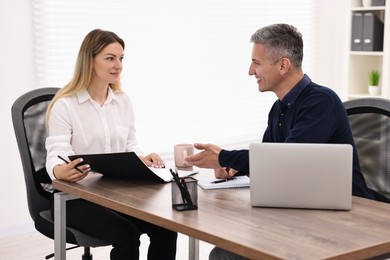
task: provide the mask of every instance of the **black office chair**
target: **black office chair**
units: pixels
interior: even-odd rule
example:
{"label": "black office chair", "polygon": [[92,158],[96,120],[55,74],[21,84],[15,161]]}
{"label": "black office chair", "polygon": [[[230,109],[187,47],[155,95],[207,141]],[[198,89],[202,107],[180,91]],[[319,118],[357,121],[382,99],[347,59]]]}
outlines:
{"label": "black office chair", "polygon": [[[54,239],[54,224],[50,209],[50,198],[51,194],[49,190],[51,186],[51,180],[46,171],[45,165],[46,157],[45,140],[46,136],[45,117],[47,106],[59,88],[40,88],[26,93],[19,97],[14,103],[11,110],[14,129],[18,146],[24,173],[29,210],[31,216],[34,222],[36,230],[49,238]],[[68,249],[76,248],[80,246],[84,247],[84,253],[81,258],[84,260],[92,260],[92,255],[90,252],[90,247],[107,246],[109,244],[72,228],[66,227],[66,237],[67,243],[77,245]],[[55,255],[51,254],[45,257],[48,259]]]}
{"label": "black office chair", "polygon": [[375,191],[377,200],[390,203],[390,100],[379,98],[362,98],[345,101],[344,103],[348,116],[360,162],[361,169],[367,184],[371,189]]}

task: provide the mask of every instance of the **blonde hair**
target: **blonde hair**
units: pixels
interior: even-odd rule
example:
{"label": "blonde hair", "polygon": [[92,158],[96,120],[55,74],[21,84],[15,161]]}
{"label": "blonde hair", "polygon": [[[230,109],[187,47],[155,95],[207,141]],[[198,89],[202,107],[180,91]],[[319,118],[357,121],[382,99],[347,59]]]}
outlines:
{"label": "blonde hair", "polygon": [[[46,125],[48,122],[49,114],[54,104],[59,98],[67,96],[71,96],[83,89],[87,89],[90,85],[92,79],[93,65],[92,67],[93,60],[104,48],[113,43],[120,43],[124,50],[125,46],[124,41],[118,36],[114,33],[109,31],[105,31],[100,29],[95,29],[87,34],[84,39],[82,43],[79,51],[73,76],[70,82],[58,91],[50,103],[47,110],[46,115]],[[115,91],[122,91],[120,81],[114,84],[110,84],[110,88]]]}

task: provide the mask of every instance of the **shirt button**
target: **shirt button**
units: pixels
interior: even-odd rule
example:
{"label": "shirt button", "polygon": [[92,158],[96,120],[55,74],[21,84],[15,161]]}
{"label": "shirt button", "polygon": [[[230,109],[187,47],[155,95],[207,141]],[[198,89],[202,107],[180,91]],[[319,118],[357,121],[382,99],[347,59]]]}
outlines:
{"label": "shirt button", "polygon": [[282,126],[281,122],[280,124],[279,122],[279,126]]}

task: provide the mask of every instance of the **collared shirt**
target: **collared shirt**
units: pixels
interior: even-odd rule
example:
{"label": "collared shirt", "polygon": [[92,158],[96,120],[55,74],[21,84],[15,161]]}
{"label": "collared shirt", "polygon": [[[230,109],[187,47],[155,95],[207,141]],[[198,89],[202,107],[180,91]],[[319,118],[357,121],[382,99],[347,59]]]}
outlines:
{"label": "collared shirt", "polygon": [[[374,195],[367,187],[361,171],[358,157],[349,123],[347,114],[343,104],[335,92],[328,88],[313,83],[306,74],[300,82],[281,100],[276,101],[269,112],[267,128],[263,136],[263,142],[279,142],[302,143],[330,143],[351,144],[353,147],[353,195],[374,199]],[[220,165],[224,167],[228,166],[241,171],[249,173],[249,155],[248,150],[232,151],[222,150],[219,156]]]}
{"label": "collared shirt", "polygon": [[117,92],[113,91],[109,88],[107,99],[102,106],[93,100],[90,96],[87,90],[83,90],[75,95],[58,99],[54,104],[50,113],[48,124],[48,136],[46,140],[47,157],[46,164],[46,170],[54,180],[53,169],[56,165],[64,163],[57,156],[59,155],[66,159],[68,155],[79,154],[104,153],[124,152],[133,151],[139,154],[141,152],[137,145],[135,133],[133,108],[129,98],[124,92]]}

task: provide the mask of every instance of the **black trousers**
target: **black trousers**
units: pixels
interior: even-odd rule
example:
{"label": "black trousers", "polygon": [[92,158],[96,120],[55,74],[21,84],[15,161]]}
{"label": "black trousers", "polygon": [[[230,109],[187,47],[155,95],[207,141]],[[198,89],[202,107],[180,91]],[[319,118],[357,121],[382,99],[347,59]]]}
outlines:
{"label": "black trousers", "polygon": [[[126,215],[101,206],[81,199],[67,201],[66,217],[67,219],[67,226],[75,228],[85,233],[107,242],[111,243],[113,247],[110,253],[110,260],[134,260],[139,259],[139,254],[140,238],[141,234],[146,233],[150,239],[150,243],[148,251],[148,260],[174,260],[176,255],[176,249],[177,233],[138,219]],[[54,218],[54,201],[52,198],[52,215]]]}

